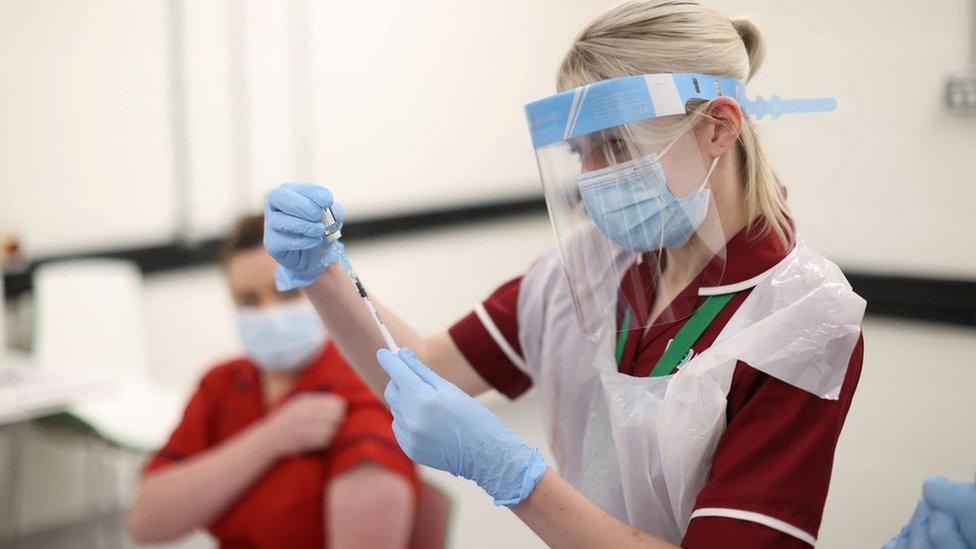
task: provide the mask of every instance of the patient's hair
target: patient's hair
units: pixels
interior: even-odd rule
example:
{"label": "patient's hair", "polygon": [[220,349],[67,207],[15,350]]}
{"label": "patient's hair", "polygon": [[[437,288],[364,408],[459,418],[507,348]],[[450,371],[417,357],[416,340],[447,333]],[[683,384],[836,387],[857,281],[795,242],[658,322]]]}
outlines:
{"label": "patient's hair", "polygon": [[262,214],[249,214],[238,219],[233,228],[223,243],[221,247],[219,256],[222,264],[226,264],[233,255],[241,251],[252,249],[263,245],[264,226],[264,218]]}

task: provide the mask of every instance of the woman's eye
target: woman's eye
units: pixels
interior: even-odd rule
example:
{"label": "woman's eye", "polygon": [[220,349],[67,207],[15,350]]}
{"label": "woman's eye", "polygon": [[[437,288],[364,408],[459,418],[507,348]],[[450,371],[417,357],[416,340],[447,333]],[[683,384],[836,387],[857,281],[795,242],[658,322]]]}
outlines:
{"label": "woman's eye", "polygon": [[243,295],[239,295],[237,301],[239,306],[248,307],[255,307],[260,305],[260,301],[252,294],[245,294]]}
{"label": "woman's eye", "polygon": [[626,152],[627,148],[626,144],[624,140],[616,137],[613,137],[608,140],[608,143],[612,151],[616,155],[621,155]]}

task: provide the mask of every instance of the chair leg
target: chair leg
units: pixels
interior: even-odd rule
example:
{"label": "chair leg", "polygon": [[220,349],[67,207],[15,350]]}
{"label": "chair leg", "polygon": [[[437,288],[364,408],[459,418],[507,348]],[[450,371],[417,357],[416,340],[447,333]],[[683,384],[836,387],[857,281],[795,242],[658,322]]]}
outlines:
{"label": "chair leg", "polygon": [[93,510],[94,527],[92,531],[92,547],[107,548],[118,544],[112,542],[112,536],[111,513],[116,510],[111,507],[117,500],[114,493],[117,484],[112,477],[112,470],[108,463],[109,458],[108,453],[113,449],[95,434],[88,434],[85,446],[86,462],[86,476],[85,480],[86,494],[86,505]]}
{"label": "chair leg", "polygon": [[124,491],[125,481],[119,477],[126,473],[128,451],[119,448],[92,432],[87,435],[85,447],[86,459],[86,474],[85,478],[86,504],[89,508],[94,508],[93,538],[92,545],[99,548],[120,547],[130,547],[124,528],[124,519],[121,528],[118,521],[118,513],[123,510],[123,503],[127,497]]}

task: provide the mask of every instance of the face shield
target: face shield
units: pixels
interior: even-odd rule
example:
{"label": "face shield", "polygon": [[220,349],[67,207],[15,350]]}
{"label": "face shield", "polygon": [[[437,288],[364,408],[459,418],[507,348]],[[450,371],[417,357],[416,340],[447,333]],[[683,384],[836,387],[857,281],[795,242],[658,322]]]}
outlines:
{"label": "face shield", "polygon": [[[615,319],[619,329],[637,329],[687,318],[702,304],[697,289],[721,285],[726,262],[725,244],[728,240],[708,180],[719,158],[709,156],[700,146],[693,128],[694,116],[686,114],[686,106],[694,100],[707,101],[720,96],[733,97],[746,112],[797,112],[795,102],[746,100],[744,84],[734,79],[694,74],[627,76],[594,83],[528,104],[526,109],[549,213],[581,325],[591,334]],[[832,100],[808,100],[802,106],[803,111],[832,109]]]}

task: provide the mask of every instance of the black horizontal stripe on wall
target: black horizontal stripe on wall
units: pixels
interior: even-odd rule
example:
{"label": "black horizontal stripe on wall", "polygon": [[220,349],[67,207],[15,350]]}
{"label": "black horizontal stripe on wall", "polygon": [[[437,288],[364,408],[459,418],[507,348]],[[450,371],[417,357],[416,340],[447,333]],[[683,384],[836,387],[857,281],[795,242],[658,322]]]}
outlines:
{"label": "black horizontal stripe on wall", "polygon": [[844,271],[856,292],[867,300],[869,314],[883,316],[940,322],[964,325],[976,326],[976,280],[947,279],[935,277],[907,276]]}
{"label": "black horizontal stripe on wall", "polygon": [[[466,224],[491,222],[518,216],[545,212],[545,200],[541,197],[528,197],[493,202],[411,212],[395,215],[385,215],[353,220],[345,223],[342,229],[342,242],[347,242],[404,234],[416,231]],[[102,258],[123,259],[136,263],[144,275],[210,264],[217,261],[223,238],[213,238],[187,243],[177,241],[141,246],[104,250],[83,251],[34,259],[20,272],[4,272],[4,287],[6,297],[10,298],[30,290],[32,276],[37,267],[45,263],[66,260]]]}
{"label": "black horizontal stripe on wall", "polygon": [[[976,326],[976,280],[954,279],[844,270],[856,292],[868,301],[868,314],[882,316],[972,326]],[[545,201],[541,196],[482,203],[352,220],[342,228],[344,242],[406,234],[411,232],[474,223],[487,223],[521,215],[545,213]],[[154,245],[101,251],[81,252],[40,258],[32,262],[21,272],[5,274],[5,294],[9,299],[31,289],[31,274],[40,264],[60,260],[91,258],[114,258],[132,260],[144,274],[149,274],[210,264],[217,261],[221,239],[208,239],[190,244],[175,242]]]}

